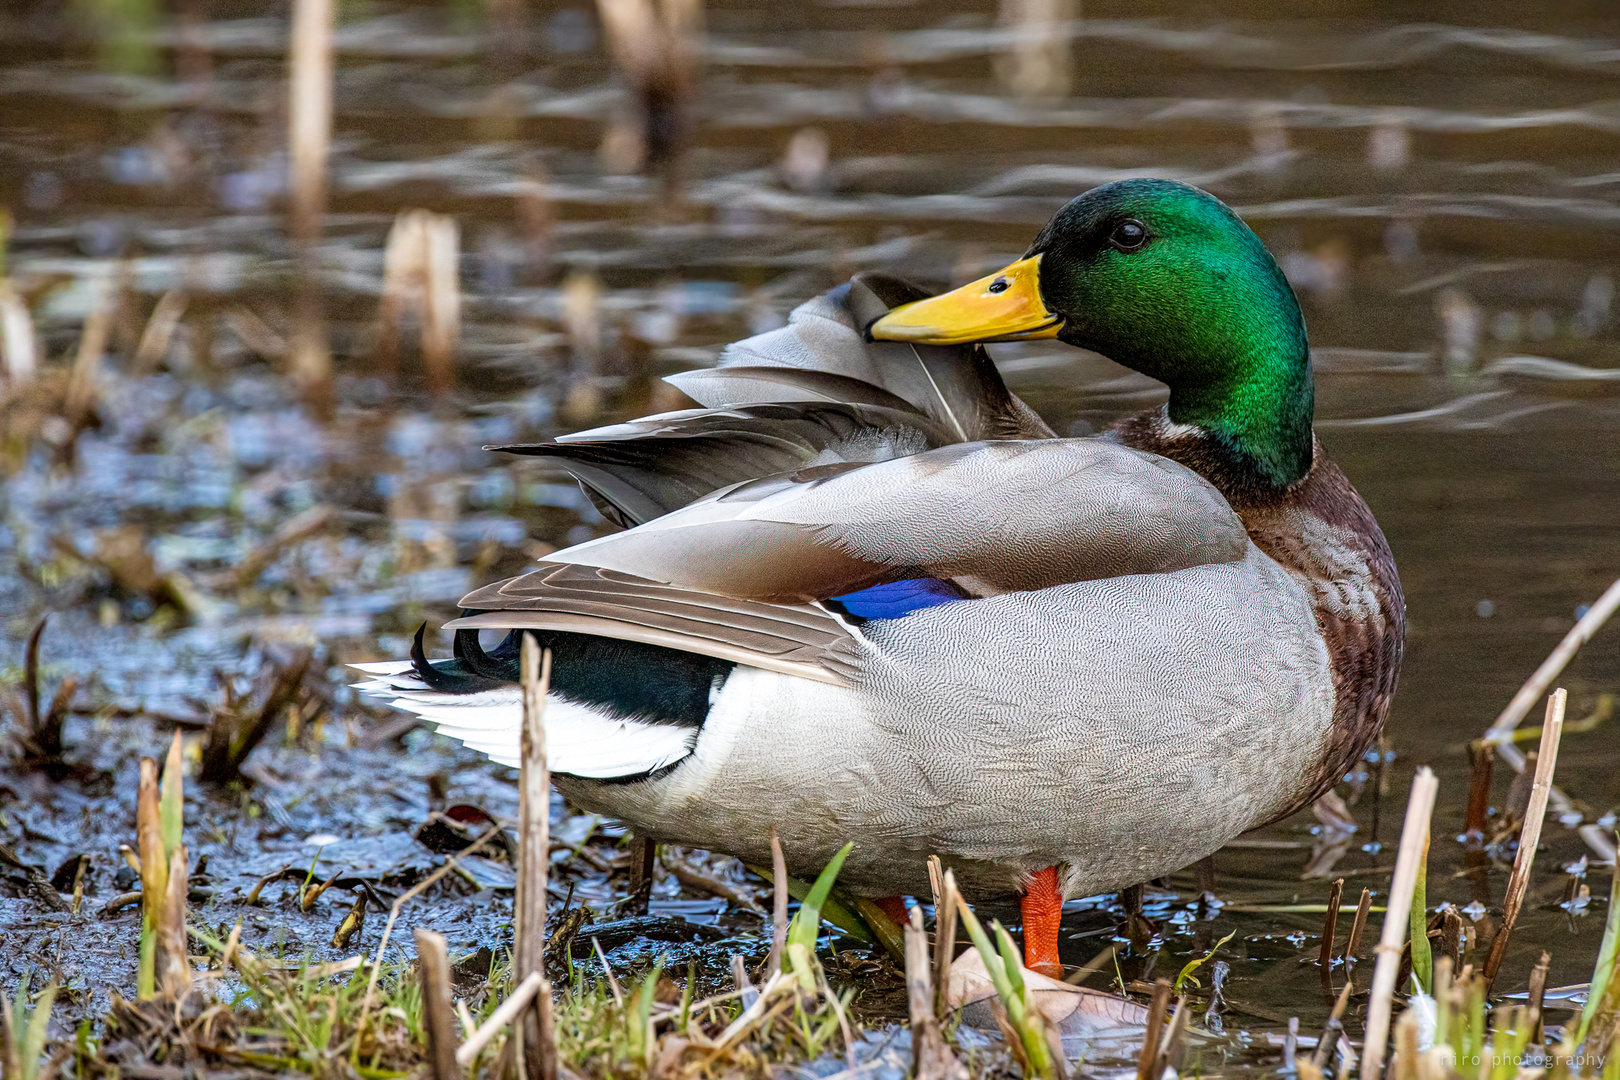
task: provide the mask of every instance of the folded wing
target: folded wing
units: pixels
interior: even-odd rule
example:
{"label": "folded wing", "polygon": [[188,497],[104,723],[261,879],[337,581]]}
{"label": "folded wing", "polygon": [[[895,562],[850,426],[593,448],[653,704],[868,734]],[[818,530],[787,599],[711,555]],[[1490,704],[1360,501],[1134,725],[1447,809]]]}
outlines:
{"label": "folded wing", "polygon": [[[804,606],[900,579],[929,577],[951,582],[967,596],[983,596],[1128,574],[1157,573],[1243,558],[1249,543],[1241,522],[1216,489],[1196,474],[1168,460],[1099,439],[958,444],[875,464],[838,463],[757,480],[710,495],[644,525],[552,554],[545,561],[595,568],[722,598]],[[545,569],[466,597],[464,606],[477,609],[516,593]]]}

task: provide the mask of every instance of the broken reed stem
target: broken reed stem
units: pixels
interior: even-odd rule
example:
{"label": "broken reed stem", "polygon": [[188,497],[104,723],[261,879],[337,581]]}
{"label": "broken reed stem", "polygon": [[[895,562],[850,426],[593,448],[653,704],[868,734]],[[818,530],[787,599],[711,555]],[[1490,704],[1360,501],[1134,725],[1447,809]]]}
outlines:
{"label": "broken reed stem", "polygon": [[[1173,1013],[1159,1045],[1154,1065],[1153,1080],[1163,1076],[1170,1063],[1176,1056],[1190,1021],[1190,1010],[1187,1000],[1183,997],[1177,999]],[[1297,1018],[1293,1018],[1293,1030],[1297,1036]]]}
{"label": "broken reed stem", "polygon": [[1395,983],[1400,964],[1420,858],[1429,829],[1438,783],[1433,771],[1426,766],[1418,770],[1413,780],[1390,890],[1382,933],[1376,949],[1376,959],[1365,1030],[1362,1076],[1381,1078],[1386,1043],[1389,1033]]}
{"label": "broken reed stem", "polygon": [[773,924],[772,941],[765,974],[766,980],[779,972],[788,928],[787,908],[789,895],[787,884],[788,879],[785,857],[774,823],[771,828],[770,839],[772,854],[773,878]]}
{"label": "broken reed stem", "polygon": [[1524,684],[1484,734],[1489,742],[1517,727],[1534,703],[1547,693],[1553,682],[1579,650],[1613,614],[1620,605],[1620,579],[1617,579],[1587,611]]}
{"label": "broken reed stem", "polygon": [[1492,743],[1482,740],[1471,744],[1472,770],[1465,825],[1465,842],[1470,847],[1479,847],[1483,842],[1495,753]]}
{"label": "broken reed stem", "polygon": [[552,663],[551,650],[541,650],[533,634],[522,634],[520,665],[523,711],[520,770],[519,868],[515,911],[514,978],[522,979],[538,973],[543,981],[537,997],[537,1008],[521,1017],[519,1027],[526,1076],[533,1080],[557,1080],[557,1059],[554,1034],[551,1030],[551,989],[544,977],[544,951],[547,908],[547,874],[549,859],[549,803],[550,781],[546,757],[543,719]]}
{"label": "broken reed stem", "polygon": [[1531,793],[1519,839],[1519,844],[1506,892],[1502,922],[1489,950],[1483,972],[1487,992],[1501,966],[1511,932],[1521,909],[1547,807],[1558,752],[1567,700],[1567,692],[1561,687],[1549,696]]}
{"label": "broken reed stem", "polygon": [[1318,963],[1325,970],[1331,966],[1336,933],[1336,926],[1343,895],[1345,879],[1341,877],[1334,880],[1330,888],[1330,894],[1327,912],[1325,917]]}
{"label": "broken reed stem", "polygon": [[1158,1059],[1161,1037],[1163,1033],[1165,1018],[1171,996],[1171,984],[1168,979],[1160,978],[1155,982],[1136,1073],[1137,1080],[1158,1080],[1152,1071]]}
{"label": "broken reed stem", "polygon": [[1354,988],[1354,979],[1348,977],[1337,998],[1311,1059],[1313,1064],[1319,1069],[1324,1066],[1333,1046],[1337,1040],[1336,1036],[1342,1029],[1342,1020]]}
{"label": "broken reed stem", "polygon": [[[960,899],[952,870],[946,869],[940,874],[941,888],[935,904],[934,982],[936,1015],[943,1019],[949,1014],[948,990],[956,937]],[[931,857],[931,863],[938,863],[937,857]]]}
{"label": "broken reed stem", "polygon": [[1359,902],[1342,958],[1347,963],[1354,961],[1369,916],[1371,903],[1371,889],[1364,887]]}
{"label": "broken reed stem", "polygon": [[430,1060],[435,1080],[460,1080],[462,1074],[457,1055],[456,1018],[452,1002],[447,946],[444,937],[430,930],[418,928],[414,933],[418,956],[424,1018],[423,1022],[428,1038]]}
{"label": "broken reed stem", "polygon": [[965,1077],[966,1073],[945,1042],[935,1010],[935,993],[931,978],[931,956],[920,907],[913,907],[910,912],[910,920],[904,929],[905,943],[905,961],[914,1064],[914,1080],[945,1080],[956,1077]]}
{"label": "broken reed stem", "polygon": [[1530,1035],[1530,1042],[1538,1045],[1543,1042],[1542,1023],[1542,1015],[1547,977],[1550,965],[1550,953],[1543,951],[1533,968],[1528,981],[1527,993],[1528,1027]]}
{"label": "broken reed stem", "polygon": [[320,217],[325,207],[327,162],[332,127],[334,0],[294,0],[290,46],[288,115],[291,169],[291,232],[301,246],[310,247],[318,240]]}
{"label": "broken reed stem", "polygon": [[185,925],[188,873],[186,850],[181,840],[183,809],[183,746],[180,732],[176,731],[171,744],[160,783],[155,759],[141,757],[137,807],[137,833],[140,856],[142,920],[137,979],[137,994],[142,1001],[154,997],[158,990],[177,1001],[191,988]]}
{"label": "broken reed stem", "polygon": [[464,1068],[471,1065],[477,1056],[499,1031],[516,1018],[530,1005],[544,984],[544,980],[536,973],[530,973],[477,1029],[473,1031],[455,1052],[456,1063]]}

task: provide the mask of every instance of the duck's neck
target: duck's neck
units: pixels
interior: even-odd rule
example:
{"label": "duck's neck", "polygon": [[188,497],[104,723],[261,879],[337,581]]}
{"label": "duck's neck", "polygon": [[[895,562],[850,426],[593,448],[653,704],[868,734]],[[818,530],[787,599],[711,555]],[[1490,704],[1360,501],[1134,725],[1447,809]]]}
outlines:
{"label": "duck's neck", "polygon": [[1280,488],[1294,484],[1310,472],[1313,452],[1314,385],[1303,327],[1300,323],[1296,334],[1275,329],[1257,336],[1234,362],[1212,366],[1219,374],[1208,374],[1209,366],[1198,378],[1168,379],[1171,391],[1167,414],[1172,422],[1201,428],[1252,471],[1258,481]]}

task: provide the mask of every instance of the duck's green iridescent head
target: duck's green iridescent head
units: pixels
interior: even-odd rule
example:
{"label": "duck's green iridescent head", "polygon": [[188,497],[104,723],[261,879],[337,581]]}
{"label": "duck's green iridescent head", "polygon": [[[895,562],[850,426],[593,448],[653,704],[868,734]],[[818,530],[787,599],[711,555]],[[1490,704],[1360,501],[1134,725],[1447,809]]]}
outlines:
{"label": "duck's green iridescent head", "polygon": [[898,308],[869,327],[873,338],[942,344],[1052,337],[1091,349],[1170,386],[1169,419],[1206,430],[1272,484],[1285,487],[1307,474],[1312,458],[1313,383],[1305,327],[1296,298],[1277,264],[1256,235],[1223,202],[1196,188],[1168,180],[1132,179],[1093,189],[1064,206],[1037,238],[1024,258],[1001,271],[941,296]]}

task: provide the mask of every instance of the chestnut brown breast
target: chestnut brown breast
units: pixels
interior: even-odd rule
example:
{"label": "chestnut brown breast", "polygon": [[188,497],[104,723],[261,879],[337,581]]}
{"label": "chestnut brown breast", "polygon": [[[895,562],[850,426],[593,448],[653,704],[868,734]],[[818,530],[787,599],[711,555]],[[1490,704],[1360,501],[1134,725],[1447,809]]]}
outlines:
{"label": "chestnut brown breast", "polygon": [[1316,621],[1332,660],[1335,701],[1333,733],[1309,797],[1288,810],[1291,814],[1328,791],[1374,743],[1384,725],[1396,687],[1404,647],[1405,601],[1392,553],[1372,513],[1354,487],[1316,441],[1312,469],[1303,481],[1282,490],[1257,482],[1201,430],[1172,423],[1161,408],[1133,416],[1114,425],[1108,436],[1129,446],[1171,458],[1211,480],[1238,513],[1255,545],[1294,575],[1314,598]]}

